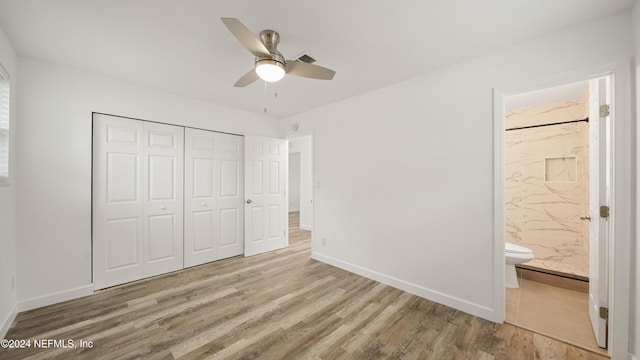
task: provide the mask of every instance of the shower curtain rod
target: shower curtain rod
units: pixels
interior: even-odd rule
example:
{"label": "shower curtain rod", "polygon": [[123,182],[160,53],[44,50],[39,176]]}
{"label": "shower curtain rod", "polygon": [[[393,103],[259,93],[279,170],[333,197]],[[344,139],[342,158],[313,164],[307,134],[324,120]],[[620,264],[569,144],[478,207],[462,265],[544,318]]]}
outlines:
{"label": "shower curtain rod", "polygon": [[548,126],[555,125],[565,124],[581,122],[588,122],[590,118],[584,118],[586,119],[576,120],[572,120],[568,121],[560,122],[545,124],[535,125],[520,127],[505,129],[505,131],[517,130],[533,128]]}

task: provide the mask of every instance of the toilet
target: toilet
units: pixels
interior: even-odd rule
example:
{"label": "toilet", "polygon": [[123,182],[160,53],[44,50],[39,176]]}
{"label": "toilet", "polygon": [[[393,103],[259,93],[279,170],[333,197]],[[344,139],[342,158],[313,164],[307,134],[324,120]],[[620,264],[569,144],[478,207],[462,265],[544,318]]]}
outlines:
{"label": "toilet", "polygon": [[519,288],[519,284],[516,272],[515,265],[527,262],[533,259],[534,255],[532,250],[526,247],[506,242],[505,243],[505,261],[506,265],[505,270],[505,287],[510,288]]}

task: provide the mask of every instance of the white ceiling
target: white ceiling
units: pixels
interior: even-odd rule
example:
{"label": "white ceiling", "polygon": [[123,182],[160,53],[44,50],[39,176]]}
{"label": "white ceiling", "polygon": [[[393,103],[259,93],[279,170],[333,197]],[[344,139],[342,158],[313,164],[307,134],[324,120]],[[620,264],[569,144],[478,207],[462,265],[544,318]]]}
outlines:
{"label": "white ceiling", "polygon": [[[280,0],[264,1],[252,0],[0,0],[0,25],[21,56],[51,62],[125,81],[261,114],[266,101],[269,116],[281,118],[388,85],[438,68],[631,8],[634,0],[563,0],[559,1],[521,0],[334,0],[320,1]],[[253,56],[238,43],[220,21],[219,17],[237,17],[255,33],[267,28],[277,30],[281,36],[280,51],[290,59],[304,52],[317,59],[316,64],[334,69],[337,73],[333,81],[310,80],[288,76],[279,83],[268,85],[266,98],[264,82],[257,82],[245,88],[233,88],[234,82],[253,66]]]}

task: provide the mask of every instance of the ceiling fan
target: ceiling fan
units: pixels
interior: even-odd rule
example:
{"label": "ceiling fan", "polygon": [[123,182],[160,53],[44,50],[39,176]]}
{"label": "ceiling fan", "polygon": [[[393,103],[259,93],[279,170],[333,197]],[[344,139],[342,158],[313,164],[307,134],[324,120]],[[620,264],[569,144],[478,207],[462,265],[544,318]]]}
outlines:
{"label": "ceiling fan", "polygon": [[234,87],[244,87],[252,83],[260,78],[268,82],[276,82],[282,79],[285,74],[314,79],[330,80],[335,76],[335,71],[327,68],[296,60],[285,60],[284,56],[276,49],[281,36],[275,31],[271,30],[263,30],[260,34],[260,38],[256,37],[251,31],[236,18],[221,18],[222,21],[232,34],[238,39],[240,43],[252,53],[255,57],[255,63],[254,68],[241,77],[234,85]]}

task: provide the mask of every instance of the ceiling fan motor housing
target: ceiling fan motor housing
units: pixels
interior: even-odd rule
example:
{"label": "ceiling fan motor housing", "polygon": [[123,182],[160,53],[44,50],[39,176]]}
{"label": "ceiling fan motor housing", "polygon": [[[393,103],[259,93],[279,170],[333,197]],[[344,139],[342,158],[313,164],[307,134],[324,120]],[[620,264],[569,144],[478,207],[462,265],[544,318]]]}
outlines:
{"label": "ceiling fan motor housing", "polygon": [[262,63],[267,61],[272,63],[277,62],[284,67],[286,63],[284,56],[277,50],[277,46],[280,40],[280,36],[276,31],[270,30],[263,30],[260,34],[260,40],[270,52],[271,56],[256,56],[255,61],[255,65],[258,65],[258,63]]}

